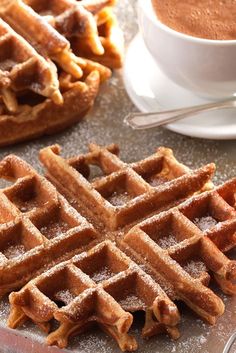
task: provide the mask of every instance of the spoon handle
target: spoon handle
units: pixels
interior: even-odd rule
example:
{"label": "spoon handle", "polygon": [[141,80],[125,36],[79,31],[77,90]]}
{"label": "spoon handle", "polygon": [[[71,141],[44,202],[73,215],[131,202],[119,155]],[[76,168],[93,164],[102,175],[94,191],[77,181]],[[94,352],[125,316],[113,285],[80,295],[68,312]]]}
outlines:
{"label": "spoon handle", "polygon": [[229,339],[224,348],[223,353],[229,353],[232,347],[236,340],[236,331]]}
{"label": "spoon handle", "polygon": [[236,97],[225,100],[191,107],[165,111],[146,113],[131,113],[126,116],[124,120],[125,123],[130,126],[134,129],[146,129],[160,126],[172,123],[179,120],[198,114],[202,112],[211,111],[221,109],[231,108],[236,106]]}

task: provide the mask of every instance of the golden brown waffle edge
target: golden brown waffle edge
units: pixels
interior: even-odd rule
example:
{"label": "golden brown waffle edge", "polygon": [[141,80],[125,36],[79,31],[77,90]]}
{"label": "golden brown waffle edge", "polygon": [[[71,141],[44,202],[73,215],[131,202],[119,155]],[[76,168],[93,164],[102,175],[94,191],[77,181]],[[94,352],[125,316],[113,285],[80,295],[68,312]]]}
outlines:
{"label": "golden brown waffle edge", "polygon": [[[123,42],[122,35],[113,12],[114,1],[89,1],[63,0],[59,2],[54,0],[47,1],[25,0],[4,0],[0,5],[0,16],[5,22],[11,31],[11,35],[15,34],[14,42],[6,33],[0,33],[0,50],[4,50],[5,43],[11,41],[0,62],[0,70],[3,86],[2,91],[4,95],[0,102],[0,146],[5,146],[44,135],[56,133],[77,122],[85,115],[92,106],[99,91],[100,83],[108,79],[111,74],[110,68],[122,66]],[[37,59],[46,64],[54,79],[53,84],[55,88],[50,87],[50,80],[46,91],[44,86],[46,82],[46,70],[37,71],[39,85],[33,82],[35,78],[28,68],[32,67],[37,70]],[[107,12],[107,16],[103,18],[103,24],[108,30],[99,31],[101,13]],[[30,83],[24,90],[21,83],[23,79],[23,73]],[[100,64],[97,58],[101,56],[106,62],[106,66]],[[46,95],[53,94],[51,98],[43,98],[42,93]],[[72,42],[77,44],[77,53],[72,46]],[[81,48],[86,43],[86,54]],[[52,88],[58,92],[57,97],[53,92]],[[26,49],[31,52],[27,58]],[[58,73],[54,70],[57,65]],[[116,32],[120,35],[111,35]],[[15,49],[18,44],[19,50]],[[13,67],[17,67],[17,72]]]}
{"label": "golden brown waffle edge", "polygon": [[[145,323],[142,332],[143,337],[148,337],[164,332],[177,339],[179,335],[178,324],[180,316],[174,301],[182,300],[203,319],[213,324],[224,311],[224,303],[208,286],[211,275],[226,294],[235,294],[236,263],[223,254],[236,246],[236,179],[231,180],[216,188],[211,182],[215,167],[211,164],[193,171],[177,161],[170,149],[161,147],[152,155],[138,162],[127,164],[118,157],[119,150],[116,145],[101,147],[91,143],[88,153],[65,159],[59,155],[60,149],[57,145],[40,150],[40,158],[47,169],[51,180],[77,210],[73,209],[48,181],[41,177],[21,160],[13,156],[8,157],[0,163],[0,175],[17,182],[1,192],[2,223],[8,221],[0,230],[0,242],[7,227],[13,228],[12,218],[20,220],[28,231],[23,232],[22,239],[29,237],[31,222],[40,232],[33,232],[40,243],[25,257],[6,261],[2,256],[0,288],[2,294],[18,288],[28,281],[27,270],[23,265],[27,259],[29,267],[31,255],[37,268],[31,267],[31,277],[38,276],[25,285],[21,290],[10,295],[11,309],[8,325],[15,328],[30,318],[44,331],[49,332],[51,318],[59,322],[59,328],[48,335],[47,343],[63,347],[67,346],[70,336],[86,331],[95,322],[116,340],[122,350],[137,350],[137,342],[129,333],[133,312],[140,310],[145,311]],[[52,239],[47,239],[55,230],[57,219],[51,224],[41,227],[46,220],[44,199],[46,190],[50,190],[50,202],[46,206],[46,213],[56,212],[58,201],[68,214],[76,215],[82,224],[66,233],[60,222],[63,232]],[[30,195],[35,188],[40,191],[33,203],[30,198],[22,205],[22,190]],[[152,202],[152,208],[134,207],[134,203],[143,206],[142,197]],[[68,251],[64,263],[60,251],[62,244],[67,244]],[[14,265],[22,281],[18,281],[10,267]],[[38,255],[43,247],[44,257],[39,261]],[[115,207],[116,213],[121,215],[114,221],[114,210],[111,206]],[[52,267],[47,271],[42,271],[41,266]],[[163,201],[155,204],[155,195]],[[54,261],[55,254],[59,255],[58,261]],[[20,227],[15,220],[14,227]],[[32,210],[27,207],[37,206]],[[4,260],[7,265],[4,271]],[[50,258],[53,251],[54,257]]]}

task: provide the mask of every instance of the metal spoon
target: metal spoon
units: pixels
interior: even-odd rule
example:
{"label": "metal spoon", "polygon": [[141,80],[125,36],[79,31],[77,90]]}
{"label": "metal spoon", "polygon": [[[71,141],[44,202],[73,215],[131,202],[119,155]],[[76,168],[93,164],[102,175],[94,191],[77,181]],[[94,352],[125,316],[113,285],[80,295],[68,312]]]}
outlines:
{"label": "metal spoon", "polygon": [[236,340],[236,331],[229,339],[224,348],[223,353],[229,353],[233,345]]}
{"label": "metal spoon", "polygon": [[134,129],[146,129],[160,126],[172,123],[179,120],[198,114],[204,112],[216,110],[236,107],[236,96],[226,100],[190,107],[165,111],[145,113],[130,113],[125,117],[124,122],[128,125]]}

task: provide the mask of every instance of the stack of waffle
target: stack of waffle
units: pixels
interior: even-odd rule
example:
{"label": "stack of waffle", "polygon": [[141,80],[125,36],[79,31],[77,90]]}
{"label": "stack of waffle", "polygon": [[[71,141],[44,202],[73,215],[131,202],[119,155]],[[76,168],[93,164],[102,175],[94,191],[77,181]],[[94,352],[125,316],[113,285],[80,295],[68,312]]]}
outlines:
{"label": "stack of waffle", "polygon": [[11,144],[45,134],[50,134],[63,129],[81,119],[91,107],[98,93],[100,83],[109,78],[111,74],[111,69],[120,67],[122,63],[123,42],[122,33],[118,26],[116,18],[113,12],[115,0],[84,0],[80,1],[72,0],[2,0],[0,4],[0,134],[0,146]]}
{"label": "stack of waffle", "polygon": [[8,324],[13,329],[30,319],[48,334],[46,340],[49,345],[55,344],[61,347],[67,347],[71,336],[80,334],[95,323],[115,339],[122,350],[132,351],[137,349],[137,341],[128,333],[133,321],[133,313],[140,310],[145,312],[145,322],[142,332],[142,337],[149,337],[163,332],[175,339],[180,335],[178,324],[181,318],[175,302],[181,300],[205,321],[214,324],[224,311],[224,303],[208,286],[210,279],[214,279],[224,293],[231,295],[236,293],[236,263],[224,254],[236,246],[236,178],[215,188],[211,181],[215,168],[213,163],[193,171],[177,161],[170,149],[160,147],[156,153],[141,161],[127,164],[118,157],[118,148],[115,144],[104,148],[91,143],[89,153],[65,159],[60,156],[60,148],[56,145],[40,150],[40,160],[46,168],[48,180],[40,176],[27,164],[15,156],[8,156],[0,164],[0,176],[14,183],[0,191],[1,220],[0,233],[0,295],[11,293],[9,297],[11,308]]}

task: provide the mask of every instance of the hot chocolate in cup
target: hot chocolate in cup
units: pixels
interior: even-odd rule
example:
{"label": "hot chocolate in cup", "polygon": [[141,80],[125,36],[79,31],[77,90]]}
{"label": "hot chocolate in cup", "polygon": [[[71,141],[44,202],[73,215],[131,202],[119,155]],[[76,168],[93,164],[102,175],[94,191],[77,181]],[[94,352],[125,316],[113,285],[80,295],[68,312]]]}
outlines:
{"label": "hot chocolate in cup", "polygon": [[[153,9],[152,0],[138,0],[138,8],[139,26],[145,43],[156,63],[166,76],[174,82],[184,88],[191,91],[196,94],[211,99],[224,99],[236,95],[236,39],[219,39],[214,39],[202,38],[196,34],[187,34],[172,28],[163,23],[158,17],[158,12]],[[145,63],[142,69],[145,70]]]}

